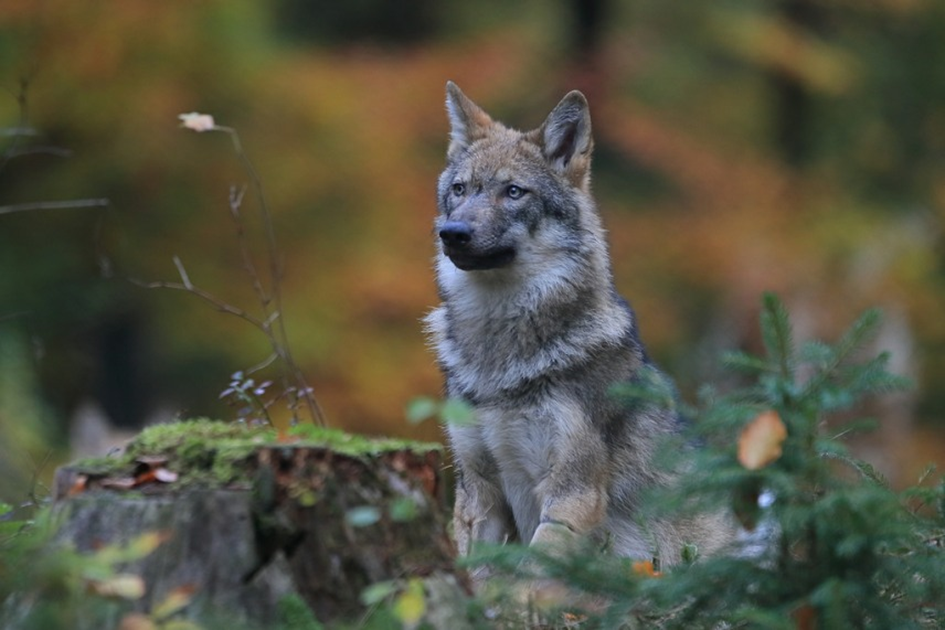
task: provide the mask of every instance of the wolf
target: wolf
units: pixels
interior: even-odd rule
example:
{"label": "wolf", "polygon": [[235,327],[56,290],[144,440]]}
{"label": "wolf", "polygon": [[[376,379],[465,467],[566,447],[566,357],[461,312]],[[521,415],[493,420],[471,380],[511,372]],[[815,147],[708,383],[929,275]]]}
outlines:
{"label": "wolf", "polygon": [[586,538],[606,544],[613,554],[671,564],[677,562],[685,544],[697,545],[701,554],[717,548],[726,537],[715,533],[717,518],[644,521],[638,510],[643,490],[672,482],[673,474],[655,463],[658,439],[678,430],[678,420],[671,411],[645,406],[625,407],[609,393],[613,385],[637,380],[645,370],[654,370],[638,334],[634,312],[615,290],[605,232],[590,189],[592,139],[588,100],[577,90],[566,95],[538,128],[523,133],[494,120],[450,81],[446,101],[450,130],[446,166],[438,180],[436,279],[441,303],[425,320],[445,382],[446,396],[467,402],[474,410],[475,422],[446,426],[456,472],[454,532],[459,553],[465,555],[479,542],[499,543],[560,544],[562,540]]}

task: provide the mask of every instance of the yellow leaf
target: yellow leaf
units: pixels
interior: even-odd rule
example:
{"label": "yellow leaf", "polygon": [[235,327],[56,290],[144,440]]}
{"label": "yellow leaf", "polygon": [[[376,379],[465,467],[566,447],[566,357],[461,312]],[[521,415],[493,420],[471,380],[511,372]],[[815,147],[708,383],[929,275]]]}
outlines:
{"label": "yellow leaf", "polygon": [[193,596],[197,589],[195,585],[184,585],[170,591],[160,603],[156,605],[152,611],[153,616],[158,619],[164,619],[176,613],[189,604]]}
{"label": "yellow leaf", "polygon": [[408,583],[406,590],[398,596],[393,606],[393,611],[396,617],[405,625],[410,626],[417,624],[426,612],[423,583],[418,579],[411,579]]}
{"label": "yellow leaf", "polygon": [[138,613],[129,613],[122,618],[118,627],[118,630],[156,630],[157,627],[154,622],[145,615]]}
{"label": "yellow leaf", "polygon": [[781,445],[787,436],[787,429],[776,411],[770,410],[760,414],[744,428],[740,436],[738,444],[738,460],[747,470],[757,470],[779,459],[782,453]]}
{"label": "yellow leaf", "polygon": [[139,599],[145,594],[145,585],[143,579],[137,575],[125,573],[116,575],[107,579],[90,581],[89,586],[92,591],[101,596],[132,600],[133,599]]}

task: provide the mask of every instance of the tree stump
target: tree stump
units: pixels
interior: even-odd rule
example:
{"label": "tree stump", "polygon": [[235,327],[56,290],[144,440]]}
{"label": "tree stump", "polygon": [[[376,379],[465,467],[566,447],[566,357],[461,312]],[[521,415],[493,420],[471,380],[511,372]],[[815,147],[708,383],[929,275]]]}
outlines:
{"label": "tree stump", "polygon": [[131,539],[145,532],[160,532],[164,541],[153,552],[121,569],[141,576],[147,591],[133,604],[136,611],[149,615],[172,592],[192,593],[180,613],[190,620],[224,619],[260,627],[277,627],[286,598],[301,598],[320,622],[358,618],[367,612],[360,596],[369,585],[412,577],[445,582],[449,592],[461,599],[469,587],[453,565],[454,549],[447,533],[442,451],[439,446],[398,441],[371,441],[320,428],[287,443],[271,432],[253,432],[239,426],[203,421],[150,428],[130,445],[121,460],[82,462],[59,469],[56,474],[54,511],[61,524],[58,536],[85,551]]}

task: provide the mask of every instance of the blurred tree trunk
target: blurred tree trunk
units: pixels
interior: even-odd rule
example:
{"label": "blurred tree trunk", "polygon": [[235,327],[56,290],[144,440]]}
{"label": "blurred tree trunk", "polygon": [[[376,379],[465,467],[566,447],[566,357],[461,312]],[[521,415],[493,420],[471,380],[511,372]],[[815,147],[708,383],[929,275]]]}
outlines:
{"label": "blurred tree trunk", "polygon": [[572,68],[566,89],[581,89],[592,103],[597,101],[602,97],[606,83],[603,60],[602,49],[604,38],[605,25],[610,14],[610,0],[568,0],[567,7],[570,20],[570,47],[568,54],[572,61]]}
{"label": "blurred tree trunk", "polygon": [[[794,167],[800,167],[810,159],[812,135],[811,122],[813,117],[812,104],[812,96],[806,86],[796,77],[782,71],[775,70],[770,73],[769,79],[774,97],[775,139],[781,158],[788,164]],[[813,0],[781,0],[777,5],[778,16],[786,21],[789,26],[800,31],[821,31],[823,26],[821,10]]]}

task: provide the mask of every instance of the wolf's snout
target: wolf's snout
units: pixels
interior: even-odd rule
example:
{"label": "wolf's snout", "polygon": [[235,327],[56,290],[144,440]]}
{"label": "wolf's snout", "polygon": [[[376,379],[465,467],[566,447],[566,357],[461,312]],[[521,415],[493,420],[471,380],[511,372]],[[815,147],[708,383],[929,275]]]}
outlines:
{"label": "wolf's snout", "polygon": [[472,240],[472,228],[469,223],[462,221],[448,221],[440,228],[439,235],[444,245],[451,248],[465,247]]}

